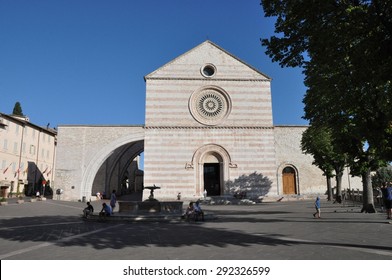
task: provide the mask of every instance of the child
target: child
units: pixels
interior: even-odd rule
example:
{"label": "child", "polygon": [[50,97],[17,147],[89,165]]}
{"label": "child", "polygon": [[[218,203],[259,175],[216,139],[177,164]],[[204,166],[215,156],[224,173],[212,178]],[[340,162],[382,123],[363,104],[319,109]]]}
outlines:
{"label": "child", "polygon": [[313,215],[315,218],[317,214],[317,218],[321,218],[320,213],[321,215],[320,203],[320,199],[318,196],[315,202],[316,213],[313,214]]}

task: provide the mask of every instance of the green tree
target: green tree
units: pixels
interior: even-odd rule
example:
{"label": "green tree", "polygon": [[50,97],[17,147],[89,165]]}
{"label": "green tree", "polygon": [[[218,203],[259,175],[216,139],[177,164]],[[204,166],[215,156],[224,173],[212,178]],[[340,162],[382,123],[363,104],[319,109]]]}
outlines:
{"label": "green tree", "polygon": [[347,154],[350,166],[355,173],[362,175],[364,188],[364,200],[363,211],[374,212],[373,196],[369,182],[370,172],[385,164],[385,160],[391,160],[392,119],[391,100],[392,95],[391,76],[388,71],[392,66],[392,1],[375,1],[355,0],[349,1],[275,0],[263,0],[262,4],[266,16],[276,16],[275,32],[281,34],[262,40],[262,44],[267,47],[267,53],[274,61],[278,61],[282,67],[304,67],[305,83],[308,88],[304,99],[305,109],[305,118],[313,125],[331,127],[334,141],[339,144],[343,153]]}
{"label": "green tree", "polygon": [[342,184],[342,178],[344,169],[346,165],[346,156],[339,151],[335,151],[340,147],[334,145],[330,128],[326,127],[309,126],[302,136],[301,143],[302,151],[307,154],[311,154],[314,159],[313,164],[320,168],[327,180],[327,186],[328,200],[332,200],[333,196],[331,182],[331,178],[335,176],[336,180],[336,186],[337,190],[336,197],[337,201],[341,202]]}
{"label": "green tree", "polygon": [[13,113],[11,114],[18,116],[23,116],[23,114],[20,102],[16,102],[13,109]]}
{"label": "green tree", "polygon": [[379,168],[373,176],[372,174],[372,187],[375,188],[380,188],[384,183],[388,182],[392,182],[392,166],[388,165],[390,166]]}
{"label": "green tree", "polygon": [[363,185],[363,212],[375,212],[370,176],[371,172],[384,165],[390,154],[391,144],[390,109],[384,105],[389,103],[389,98],[381,88],[370,88],[366,85],[362,86],[355,78],[355,70],[351,69],[351,63],[340,53],[336,52],[335,57],[327,62],[317,56],[308,63],[305,71],[306,75],[305,84],[309,87],[304,99],[305,107],[305,116],[313,125],[318,124],[329,125],[332,129],[333,135],[340,147],[340,150],[348,156],[348,162],[354,175],[362,176]]}

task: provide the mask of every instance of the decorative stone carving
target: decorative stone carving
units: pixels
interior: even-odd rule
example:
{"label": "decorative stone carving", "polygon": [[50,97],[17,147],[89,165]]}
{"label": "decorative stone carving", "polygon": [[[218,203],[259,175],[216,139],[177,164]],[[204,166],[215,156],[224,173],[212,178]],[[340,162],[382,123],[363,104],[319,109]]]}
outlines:
{"label": "decorative stone carving", "polygon": [[190,112],[194,119],[200,123],[211,126],[216,125],[222,122],[229,114],[231,110],[231,101],[229,95],[222,89],[218,87],[212,86],[204,87],[193,93],[189,101],[189,108]]}

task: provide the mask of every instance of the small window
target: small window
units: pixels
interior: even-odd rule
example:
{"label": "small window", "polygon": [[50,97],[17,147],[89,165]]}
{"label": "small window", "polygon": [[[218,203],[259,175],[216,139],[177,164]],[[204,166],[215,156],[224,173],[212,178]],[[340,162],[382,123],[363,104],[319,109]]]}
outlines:
{"label": "small window", "polygon": [[34,145],[30,145],[30,154],[35,155],[35,146]]}
{"label": "small window", "polygon": [[206,64],[208,65],[203,66],[201,70],[201,72],[204,77],[211,77],[215,75],[216,71],[216,70],[215,66],[211,64]]}

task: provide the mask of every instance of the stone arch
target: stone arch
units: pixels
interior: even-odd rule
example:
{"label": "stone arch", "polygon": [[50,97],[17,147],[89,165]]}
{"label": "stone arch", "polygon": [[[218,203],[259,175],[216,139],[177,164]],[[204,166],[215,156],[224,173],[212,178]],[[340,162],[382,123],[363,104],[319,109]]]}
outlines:
{"label": "stone arch", "polygon": [[226,149],[219,145],[215,144],[208,144],[199,148],[194,154],[192,158],[192,163],[195,167],[195,180],[196,184],[195,189],[197,195],[201,196],[204,190],[204,162],[212,162],[214,161],[219,164],[220,168],[220,194],[223,194],[224,186],[224,182],[229,179],[229,167],[231,164],[231,160],[230,155]]}
{"label": "stone arch", "polygon": [[83,173],[81,183],[81,197],[85,197],[88,201],[91,197],[91,193],[94,180],[96,174],[101,166],[112,153],[116,149],[134,142],[144,141],[144,131],[130,134],[119,138],[106,145],[96,152],[87,165],[85,170]]}
{"label": "stone arch", "polygon": [[285,169],[288,168],[292,169],[294,173],[294,180],[295,188],[294,193],[291,194],[297,194],[296,195],[300,194],[299,179],[299,173],[298,169],[293,163],[289,162],[284,162],[278,166],[277,172],[276,177],[277,175],[277,186],[278,190],[277,191],[278,195],[282,195],[287,194],[284,192],[284,188],[283,175]]}
{"label": "stone arch", "polygon": [[[112,156],[109,157],[114,159],[109,163],[108,168],[107,175],[104,186],[105,186],[104,191],[109,194],[115,188],[118,194],[123,194],[121,187],[122,187],[122,179],[134,158],[142,153],[144,149],[144,141],[138,141],[136,142],[132,142],[122,146],[116,149],[112,152]],[[101,191],[99,188],[97,191]],[[94,192],[91,193],[94,195]]]}

